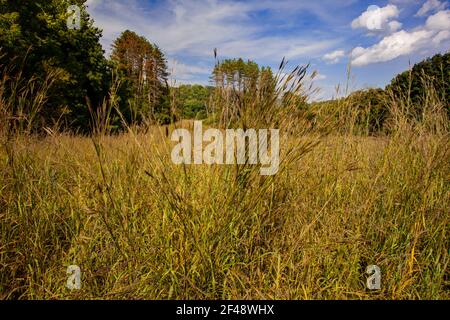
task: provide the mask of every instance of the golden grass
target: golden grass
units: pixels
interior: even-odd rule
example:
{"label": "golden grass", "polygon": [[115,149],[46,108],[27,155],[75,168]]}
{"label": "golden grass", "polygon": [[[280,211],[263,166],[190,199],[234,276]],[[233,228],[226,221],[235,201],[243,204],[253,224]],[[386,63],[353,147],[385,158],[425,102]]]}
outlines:
{"label": "golden grass", "polygon": [[[3,299],[360,299],[448,299],[450,167],[448,135],[419,133],[413,130],[404,130],[389,137],[359,137],[348,135],[332,135],[322,138],[308,135],[285,137],[282,143],[282,158],[287,160],[289,145],[303,149],[295,160],[282,162],[280,173],[273,177],[263,177],[247,166],[174,166],[170,160],[170,141],[159,127],[145,134],[128,133],[116,136],[100,136],[92,139],[55,133],[45,138],[18,136],[3,141],[0,157],[0,292]],[[77,292],[66,289],[66,267],[72,263],[82,268],[82,288]],[[382,273],[382,290],[367,291],[365,268],[372,264],[379,265]]]}
{"label": "golden grass", "polygon": [[[390,113],[389,135],[377,137],[357,136],[354,124],[360,110],[354,110],[346,99],[317,108],[314,123],[298,110],[296,101],[278,103],[286,84],[290,84],[294,98],[301,97],[305,68],[296,68],[278,87],[276,94],[261,95],[256,92],[233,92],[232,106],[224,105],[224,96],[215,96],[213,111],[234,110],[237,116],[232,126],[246,128],[281,128],[281,165],[276,176],[259,176],[259,167],[250,165],[212,166],[176,166],[170,161],[171,145],[168,135],[175,127],[128,128],[128,133],[109,135],[108,121],[115,102],[114,87],[109,99],[93,112],[93,133],[91,138],[61,133],[56,128],[40,128],[48,134],[39,137],[32,134],[37,115],[45,102],[46,87],[35,91],[13,86],[8,92],[9,78],[0,79],[0,298],[7,299],[392,299],[449,299],[449,277],[450,129],[445,104],[431,87],[426,93],[421,121],[410,118],[410,99],[385,101]],[[373,264],[381,267],[382,287],[378,292],[366,289],[366,267]],[[82,289],[71,291],[66,288],[67,267],[74,264],[82,269]],[[210,120],[212,125],[221,114],[213,114]],[[176,125],[191,128],[191,123],[183,122]]]}

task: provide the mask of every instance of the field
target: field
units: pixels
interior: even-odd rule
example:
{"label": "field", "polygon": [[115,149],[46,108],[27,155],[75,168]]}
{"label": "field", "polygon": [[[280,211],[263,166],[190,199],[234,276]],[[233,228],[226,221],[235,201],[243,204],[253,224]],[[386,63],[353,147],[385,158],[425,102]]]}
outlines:
{"label": "field", "polygon": [[[22,135],[4,136],[0,151],[0,298],[7,299],[367,299],[449,299],[449,205],[450,153],[448,134],[406,125],[390,135],[374,137],[351,134],[307,134],[282,136],[280,172],[274,176],[260,176],[257,167],[248,165],[176,166],[170,161],[171,143],[165,128],[153,126],[146,132],[131,129],[119,135],[97,135],[85,137],[49,131],[45,137]],[[366,287],[366,267],[373,264],[381,268],[381,290],[370,291]],[[81,290],[68,291],[66,268],[73,263],[81,268]]]}
{"label": "field", "polygon": [[[363,1],[262,1],[214,0],[202,1],[0,0],[0,300],[244,300],[382,300],[450,300],[450,1],[374,1],[369,5]],[[194,307],[193,312],[210,310]]]}

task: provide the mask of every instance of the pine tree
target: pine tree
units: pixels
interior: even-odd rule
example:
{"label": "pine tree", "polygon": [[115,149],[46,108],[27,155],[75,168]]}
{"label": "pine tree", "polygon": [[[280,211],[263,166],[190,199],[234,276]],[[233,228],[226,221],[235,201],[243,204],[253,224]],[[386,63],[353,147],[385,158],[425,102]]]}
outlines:
{"label": "pine tree", "polygon": [[149,117],[162,122],[166,122],[170,120],[170,109],[168,109],[167,96],[168,98],[167,80],[168,76],[167,63],[164,55],[160,49],[145,38],[138,35],[134,32],[126,30],[113,42],[111,58],[127,82],[130,88],[132,97],[129,101],[132,111],[134,115],[133,120],[138,120]]}

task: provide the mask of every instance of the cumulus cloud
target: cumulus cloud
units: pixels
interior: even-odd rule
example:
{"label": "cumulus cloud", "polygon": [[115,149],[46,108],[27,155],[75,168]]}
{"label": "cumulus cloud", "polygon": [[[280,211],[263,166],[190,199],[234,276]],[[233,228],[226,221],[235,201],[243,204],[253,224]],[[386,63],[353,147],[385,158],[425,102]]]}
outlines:
{"label": "cumulus cloud", "polygon": [[430,13],[436,12],[442,10],[446,9],[447,4],[446,2],[442,2],[438,0],[427,0],[422,6],[416,14],[416,16],[425,16]]}
{"label": "cumulus cloud", "polygon": [[373,5],[368,7],[368,9],[364,12],[357,18],[353,20],[351,25],[354,30],[360,28],[365,29],[372,33],[375,32],[394,32],[400,29],[402,25],[398,20],[393,20],[399,16],[399,10],[396,5],[390,4],[381,8],[377,6]]}
{"label": "cumulus cloud", "polygon": [[345,57],[345,55],[346,55],[344,50],[338,50],[331,52],[324,55],[323,58],[327,63],[334,64],[339,62],[341,58]]}
{"label": "cumulus cloud", "polygon": [[446,30],[442,30],[444,31],[441,31],[433,38],[432,42],[436,45],[438,45],[447,40],[450,40],[450,31]]}
{"label": "cumulus cloud", "polygon": [[388,23],[389,31],[394,32],[400,29],[401,29],[402,25],[403,24],[397,21],[392,21]]}
{"label": "cumulus cloud", "polygon": [[368,48],[358,47],[353,50],[352,55],[353,59],[351,63],[355,66],[362,66],[374,63],[389,61],[401,56],[411,54],[422,49],[428,48],[432,45],[438,45],[450,38],[450,10],[441,11],[428,18],[425,25],[412,31],[408,31],[402,30],[385,37],[378,43]]}
{"label": "cumulus cloud", "polygon": [[429,17],[426,22],[426,26],[428,29],[435,30],[449,30],[450,28],[450,10],[444,10],[446,11],[441,11],[432,16]]}
{"label": "cumulus cloud", "polygon": [[431,36],[432,32],[424,30],[409,32],[402,30],[384,38],[376,45],[366,48],[358,47],[353,50],[352,54],[353,58],[352,63],[355,66],[364,66],[373,63],[389,61],[403,55],[411,53],[421,47]]}

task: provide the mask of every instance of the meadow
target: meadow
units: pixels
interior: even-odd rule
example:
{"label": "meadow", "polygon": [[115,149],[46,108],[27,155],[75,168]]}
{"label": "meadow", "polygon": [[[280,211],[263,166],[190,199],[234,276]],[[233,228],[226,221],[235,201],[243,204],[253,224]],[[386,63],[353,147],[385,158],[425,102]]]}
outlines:
{"label": "meadow", "polygon": [[[0,155],[0,267],[0,291],[2,299],[391,299],[449,299],[449,183],[450,173],[448,123],[440,121],[440,127],[409,122],[399,116],[395,129],[390,135],[370,136],[332,131],[323,134],[312,130],[282,135],[280,171],[274,176],[261,176],[256,165],[175,165],[170,161],[171,143],[167,133],[178,127],[191,127],[187,121],[164,127],[128,128],[128,132],[112,135],[99,131],[90,137],[48,130],[47,135],[3,134]],[[366,267],[373,264],[381,268],[381,290],[370,291],[366,287]],[[81,267],[82,290],[68,290],[66,268],[73,264]]]}
{"label": "meadow", "polygon": [[[390,4],[382,9],[396,11],[385,20],[390,33],[378,32],[362,21],[375,12],[369,8],[357,18],[364,6],[353,1],[336,10],[326,4],[330,19],[298,2],[299,10],[291,10],[291,4],[252,6],[240,2],[194,1],[151,3],[147,9],[132,10],[139,1],[123,7],[117,2],[52,0],[0,1],[0,300],[52,299],[396,299],[449,299],[450,127],[450,52],[444,53],[449,11],[438,1],[425,4],[413,18],[399,22],[410,10]],[[234,130],[253,130],[279,137],[280,157],[274,160],[275,175],[261,175],[262,161],[232,161],[234,150],[225,164],[174,164],[172,134],[182,127],[193,133],[196,119],[204,129],[217,129],[218,135]],[[348,60],[347,83],[322,96],[332,100],[318,101],[318,82],[333,84]],[[406,64],[407,57],[415,58],[437,52],[386,83],[384,78]],[[367,287],[367,267],[377,265],[381,273],[381,289]],[[80,267],[80,288],[67,287],[71,265]],[[367,61],[374,66],[357,72],[363,75],[353,87],[352,66],[362,68]],[[267,34],[246,24],[254,19],[267,21]],[[284,57],[277,71],[272,63],[285,55],[304,65],[290,66]],[[386,87],[356,90],[364,83],[378,83]],[[362,48],[370,35],[374,35],[371,47]],[[177,71],[174,57],[183,58]],[[89,14],[99,15],[98,25]],[[291,30],[291,20],[301,24]]]}

